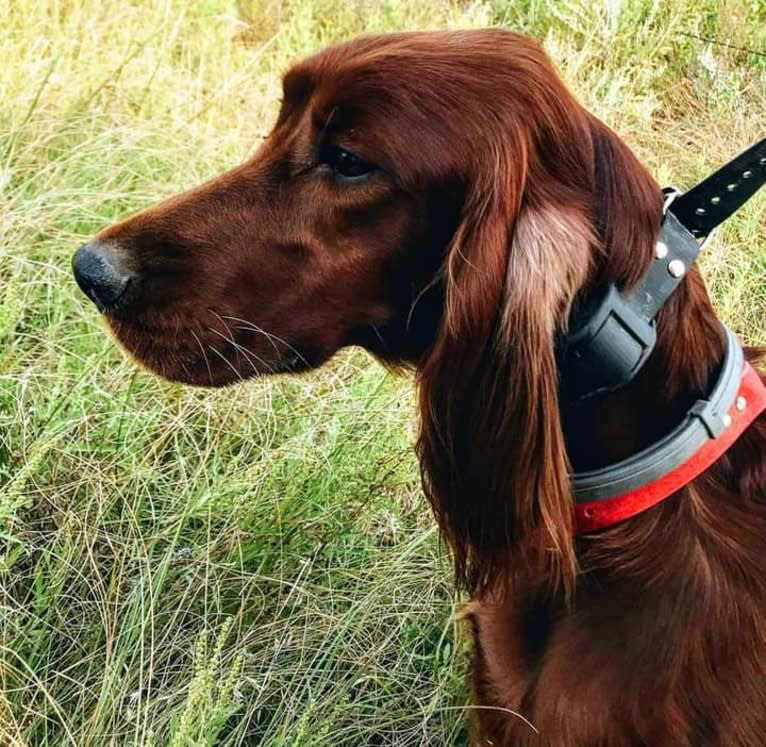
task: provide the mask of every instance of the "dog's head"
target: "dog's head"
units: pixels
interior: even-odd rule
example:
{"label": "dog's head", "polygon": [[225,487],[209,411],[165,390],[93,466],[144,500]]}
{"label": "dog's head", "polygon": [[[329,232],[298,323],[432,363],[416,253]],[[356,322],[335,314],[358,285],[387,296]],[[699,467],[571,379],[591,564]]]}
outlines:
{"label": "dog's head", "polygon": [[[399,34],[363,38],[325,50],[286,73],[281,111],[275,126],[255,156],[234,170],[109,228],[78,252],[73,263],[79,284],[103,310],[117,338],[140,361],[166,378],[198,385],[221,385],[254,375],[294,371],[319,365],[345,345],[360,344],[387,361],[415,363],[420,375],[423,424],[420,447],[428,488],[445,532],[455,547],[459,570],[473,586],[481,585],[491,571],[492,559],[511,536],[545,527],[553,549],[561,550],[571,525],[566,458],[557,417],[554,341],[578,295],[605,278],[629,285],[647,264],[661,214],[660,192],[622,143],[575,102],[536,43],[504,30]],[[539,500],[540,492],[563,497]]]}

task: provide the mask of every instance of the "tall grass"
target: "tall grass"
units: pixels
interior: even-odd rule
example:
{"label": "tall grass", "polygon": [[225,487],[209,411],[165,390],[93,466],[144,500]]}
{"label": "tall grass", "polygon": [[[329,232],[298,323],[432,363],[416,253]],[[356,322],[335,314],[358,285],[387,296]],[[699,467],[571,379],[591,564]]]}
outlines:
{"label": "tall grass", "polygon": [[[500,24],[532,33],[543,42],[579,98],[628,140],[661,181],[688,185],[760,136],[766,119],[766,5],[763,0],[504,2],[272,0],[135,0],[0,0],[0,585],[0,745],[62,745],[290,745],[449,745],[465,743],[465,653],[452,613],[460,606],[451,590],[448,567],[420,493],[413,455],[414,415],[411,384],[385,372],[359,351],[346,352],[320,373],[213,392],[188,391],[135,370],[100,328],[96,313],[78,296],[69,275],[69,257],[78,244],[102,226],[238,162],[256,147],[275,113],[283,68],[322,45],[363,31]],[[702,261],[721,313],[752,342],[766,344],[766,231],[762,196],[731,220]]]}

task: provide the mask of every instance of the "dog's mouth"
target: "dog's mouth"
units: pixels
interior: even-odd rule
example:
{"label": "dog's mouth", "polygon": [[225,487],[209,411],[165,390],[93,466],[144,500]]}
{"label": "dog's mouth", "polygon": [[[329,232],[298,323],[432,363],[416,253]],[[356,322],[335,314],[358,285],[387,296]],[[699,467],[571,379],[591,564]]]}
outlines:
{"label": "dog's mouth", "polygon": [[252,378],[305,371],[316,366],[311,351],[300,350],[255,325],[242,329],[226,323],[225,316],[214,314],[218,321],[206,325],[200,320],[190,321],[177,315],[161,324],[144,322],[128,318],[118,310],[105,310],[104,316],[114,336],[122,347],[141,365],[161,377],[174,382],[201,387],[222,387]]}

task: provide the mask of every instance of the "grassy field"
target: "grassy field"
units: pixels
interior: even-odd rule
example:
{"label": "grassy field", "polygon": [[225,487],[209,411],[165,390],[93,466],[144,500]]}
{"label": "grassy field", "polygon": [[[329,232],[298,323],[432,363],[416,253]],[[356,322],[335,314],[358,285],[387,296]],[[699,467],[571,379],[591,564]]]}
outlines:
{"label": "grassy field", "polygon": [[[466,744],[465,652],[453,614],[461,604],[451,590],[448,564],[422,497],[411,447],[416,429],[411,382],[387,373],[358,350],[345,352],[319,373],[212,392],[192,391],[156,380],[124,359],[70,279],[69,258],[77,246],[101,227],[239,161],[256,147],[276,111],[284,66],[329,42],[367,30],[502,25],[531,33],[544,44],[581,100],[627,139],[661,182],[687,186],[763,134],[766,117],[766,1],[539,0],[411,3],[404,0],[241,0],[0,0],[0,745],[12,747],[132,745],[405,746]],[[702,261],[719,310],[750,342],[766,344],[766,201],[762,195],[727,224]]]}

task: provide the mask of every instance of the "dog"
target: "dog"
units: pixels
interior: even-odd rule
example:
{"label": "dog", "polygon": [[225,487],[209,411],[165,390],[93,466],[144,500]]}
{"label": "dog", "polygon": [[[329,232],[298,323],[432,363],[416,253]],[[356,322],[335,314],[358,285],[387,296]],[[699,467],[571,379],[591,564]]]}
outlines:
{"label": "dog", "polygon": [[[690,267],[656,317],[657,344],[639,374],[624,387],[588,398],[567,398],[557,342],[595,289],[608,285],[628,291],[639,283],[653,260],[663,219],[663,193],[622,140],[574,100],[537,43],[507,30],[493,30],[370,35],[328,48],[287,71],[280,111],[274,128],[253,157],[225,174],[110,227],[78,251],[74,261],[76,279],[104,314],[117,339],[141,363],[164,378],[199,386],[222,386],[253,376],[294,373],[318,367],[344,346],[361,346],[390,366],[413,368],[419,388],[420,430],[417,447],[426,495],[454,559],[457,584],[471,596],[465,614],[473,633],[474,742],[478,745],[541,745],[583,747],[736,745],[764,747],[766,740],[766,418],[756,416],[726,453],[672,495],[637,515],[593,532],[576,533],[572,473],[605,468],[657,443],[711,387],[726,355],[726,337],[697,268]],[[757,350],[745,351],[750,364],[758,364]]]}

